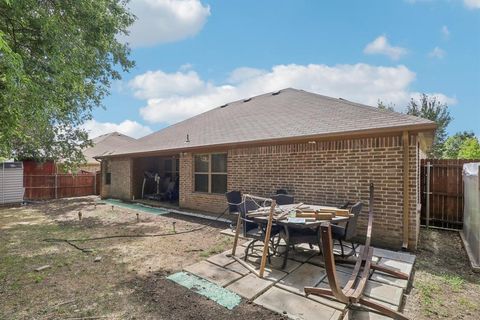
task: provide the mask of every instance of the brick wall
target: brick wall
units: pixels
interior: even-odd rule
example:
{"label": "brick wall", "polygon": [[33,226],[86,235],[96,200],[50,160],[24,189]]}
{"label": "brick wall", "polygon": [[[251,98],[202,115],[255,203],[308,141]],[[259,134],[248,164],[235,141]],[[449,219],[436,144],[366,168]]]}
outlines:
{"label": "brick wall", "polygon": [[226,200],[225,195],[213,194],[194,192],[193,177],[193,153],[180,153],[179,191],[179,203],[180,207],[216,213],[220,213],[224,211],[226,207]]}
{"label": "brick wall", "polygon": [[[329,205],[340,205],[344,200],[361,201],[366,205],[359,223],[360,234],[366,232],[366,218],[368,211],[369,183],[373,182],[376,187],[373,235],[373,242],[378,245],[398,248],[402,245],[403,225],[403,148],[401,135],[388,137],[332,141],[318,141],[314,144],[309,143],[235,149],[228,150],[228,190],[239,190],[243,192],[267,197],[273,194],[276,189],[283,188],[295,196],[296,202]],[[180,207],[216,212],[222,212],[225,207],[225,199],[223,195],[217,195],[193,192],[193,154],[182,154],[180,161]],[[419,226],[418,201],[418,167],[419,151],[416,136],[412,134],[409,147],[410,155],[410,209],[409,246],[415,249],[418,237]]]}
{"label": "brick wall", "polygon": [[132,160],[128,158],[114,158],[109,160],[104,160],[109,162],[109,164],[111,175],[111,184],[106,186],[105,181],[105,174],[107,165],[106,162],[102,162],[102,179],[101,198],[113,198],[129,200],[132,198],[131,184],[132,180]]}

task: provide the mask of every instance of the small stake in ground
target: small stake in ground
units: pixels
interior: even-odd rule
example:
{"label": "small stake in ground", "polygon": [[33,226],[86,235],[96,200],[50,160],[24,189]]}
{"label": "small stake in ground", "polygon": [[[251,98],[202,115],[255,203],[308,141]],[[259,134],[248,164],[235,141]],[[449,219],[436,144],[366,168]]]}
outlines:
{"label": "small stake in ground", "polygon": [[80,211],[78,211],[78,217],[81,222],[82,219],[82,212]]}
{"label": "small stake in ground", "polygon": [[176,229],[175,228],[176,222],[174,222],[176,221],[172,222],[173,228],[173,233],[176,233]]}
{"label": "small stake in ground", "polygon": [[114,209],[114,206],[112,204],[111,208],[113,212]]}
{"label": "small stake in ground", "polygon": [[140,222],[139,213],[136,213],[136,219],[137,223]]}

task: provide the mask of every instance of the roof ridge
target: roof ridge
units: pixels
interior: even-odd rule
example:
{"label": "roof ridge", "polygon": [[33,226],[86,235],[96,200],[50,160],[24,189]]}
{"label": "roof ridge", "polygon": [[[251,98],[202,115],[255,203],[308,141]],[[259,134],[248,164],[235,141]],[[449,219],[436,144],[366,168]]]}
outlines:
{"label": "roof ridge", "polygon": [[401,116],[405,118],[416,119],[421,119],[429,121],[433,123],[435,123],[434,122],[428,119],[411,115],[400,112],[393,110],[394,111],[381,109],[380,108],[365,104],[360,103],[345,99],[346,98],[335,98],[312,92],[301,90],[302,91],[308,94],[322,97],[329,100],[334,101],[342,101],[340,102],[346,103],[352,106],[360,108],[366,108],[376,112],[394,114],[398,116]]}
{"label": "roof ridge", "polygon": [[151,136],[157,133],[166,129],[175,127],[184,123],[190,121],[215,110],[223,108],[225,106],[234,104],[242,102],[253,100],[260,97],[265,96],[272,95],[273,93],[280,92],[288,90],[303,91],[303,90],[296,89],[291,87],[287,87],[282,89],[269,92],[245,98],[239,99],[229,102],[224,103],[218,106],[214,107],[210,109],[188,118],[167,126],[136,140],[138,141],[142,141]]}

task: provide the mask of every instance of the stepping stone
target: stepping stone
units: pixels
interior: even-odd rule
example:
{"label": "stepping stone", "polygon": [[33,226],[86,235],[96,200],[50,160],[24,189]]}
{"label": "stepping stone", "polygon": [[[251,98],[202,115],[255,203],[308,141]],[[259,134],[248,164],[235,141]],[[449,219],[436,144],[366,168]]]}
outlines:
{"label": "stepping stone", "polygon": [[184,270],[197,276],[210,281],[220,286],[225,286],[242,277],[241,275],[228,269],[222,268],[206,261],[203,261],[184,268]]}
{"label": "stepping stone", "polygon": [[315,254],[315,255],[311,257],[308,261],[308,263],[323,267],[325,266],[324,258],[323,255],[321,255]]}
{"label": "stepping stone", "polygon": [[320,296],[310,294],[306,297],[327,306],[334,308],[343,312],[345,310],[346,306],[347,305],[336,300]]}
{"label": "stepping stone", "polygon": [[242,275],[246,275],[251,272],[250,271],[242,265],[236,261],[233,262],[224,267],[230,270],[238,273]]}
{"label": "stepping stone", "polygon": [[[337,272],[336,277],[339,284],[342,289],[345,286],[349,279],[351,275],[351,274],[341,272]],[[317,285],[317,287],[330,289],[330,287],[327,276]]]}
{"label": "stepping stone", "polygon": [[342,314],[339,310],[319,303],[312,300],[281,289],[274,286],[254,300],[255,303],[277,313],[286,315],[290,318],[295,319],[313,320],[324,319],[328,320],[331,319],[339,319]]}
{"label": "stepping stone", "polygon": [[375,312],[361,310],[357,310],[349,309],[345,314],[343,320],[391,320],[391,318],[382,315]]}
{"label": "stepping stone", "polygon": [[231,255],[231,251],[227,251],[210,257],[206,260],[217,265],[223,267],[235,261],[231,256],[227,256],[227,254]]}
{"label": "stepping stone", "polygon": [[264,277],[262,278],[276,282],[280,280],[286,276],[287,274],[288,273],[279,270],[268,268],[270,267],[266,267],[264,273]]}
{"label": "stepping stone", "polygon": [[299,262],[303,263],[307,261],[314,255],[318,255],[318,252],[313,250],[307,249],[309,250],[300,249],[296,248],[296,250],[291,250],[290,249],[288,258]]}
{"label": "stepping stone", "polygon": [[[374,248],[374,250],[373,255],[377,257],[391,259],[408,263],[413,265],[415,261],[416,257],[416,256],[410,253],[406,252],[401,252],[378,248]],[[358,247],[361,248],[362,246]]]}
{"label": "stepping stone", "polygon": [[313,287],[317,285],[326,275],[325,269],[311,264],[305,263],[277,283],[276,285],[286,290],[303,295],[304,295],[304,287],[308,286]]}
{"label": "stepping stone", "polygon": [[389,284],[379,283],[374,281],[368,280],[364,291],[364,295],[376,300],[382,301],[396,306],[400,306],[402,300],[403,294],[403,289],[395,286],[387,285]]}
{"label": "stepping stone", "polygon": [[[273,256],[272,258],[271,256],[271,264],[270,264],[267,259],[267,264],[265,265],[269,268],[272,268],[280,271],[290,273],[301,265],[301,263],[293,260],[287,259],[287,263],[285,267],[286,268],[282,268],[284,257],[277,256]],[[247,262],[253,264],[260,265],[261,259],[262,258],[250,257],[250,255],[247,259]]]}
{"label": "stepping stone", "polygon": [[376,271],[372,274],[372,275],[370,279],[375,281],[378,282],[396,286],[402,288],[402,289],[406,289],[408,285],[408,280],[400,279],[388,275],[382,272]]}
{"label": "stepping stone", "polygon": [[410,276],[411,272],[412,272],[413,264],[406,262],[395,260],[388,258],[382,258],[379,263],[379,265],[387,266],[392,268],[398,271],[404,272]]}
{"label": "stepping stone", "polygon": [[226,288],[249,300],[257,296],[262,293],[268,288],[274,284],[270,281],[262,279],[253,274],[250,274],[234,282],[228,286]]}

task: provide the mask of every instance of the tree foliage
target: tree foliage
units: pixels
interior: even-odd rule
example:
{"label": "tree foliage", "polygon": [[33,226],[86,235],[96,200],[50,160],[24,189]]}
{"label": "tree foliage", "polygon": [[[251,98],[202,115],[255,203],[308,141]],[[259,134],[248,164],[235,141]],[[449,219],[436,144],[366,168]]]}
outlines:
{"label": "tree foliage", "polygon": [[472,137],[465,140],[460,147],[459,153],[458,154],[458,158],[463,159],[480,159],[480,145],[479,141],[476,137]]}
{"label": "tree foliage", "polygon": [[382,110],[393,111],[394,111],[394,105],[390,104],[386,105],[383,101],[379,100],[378,99],[377,106],[378,108]]}
{"label": "tree foliage", "polygon": [[111,81],[120,78],[120,71],[128,71],[134,64],[128,57],[130,51],[127,45],[117,41],[117,35],[126,33],[127,28],[134,20],[134,16],[128,11],[124,0],[64,0],[60,1],[46,0],[0,0],[0,157],[12,158],[61,159],[67,162],[77,162],[83,158],[81,150],[90,144],[87,134],[80,126],[90,118],[92,110],[100,106],[103,98],[108,94]]}
{"label": "tree foliage", "polygon": [[448,105],[439,101],[435,96],[429,96],[423,93],[418,101],[412,98],[406,110],[406,114],[424,118],[433,121],[437,124],[437,127],[432,147],[428,157],[441,158],[443,154],[444,143],[447,135],[446,128],[452,119],[448,109]]}
{"label": "tree foliage", "polygon": [[459,152],[462,145],[467,139],[476,137],[472,131],[462,131],[464,132],[459,132],[447,138],[444,144],[442,158],[447,159],[455,159],[459,158]]}

